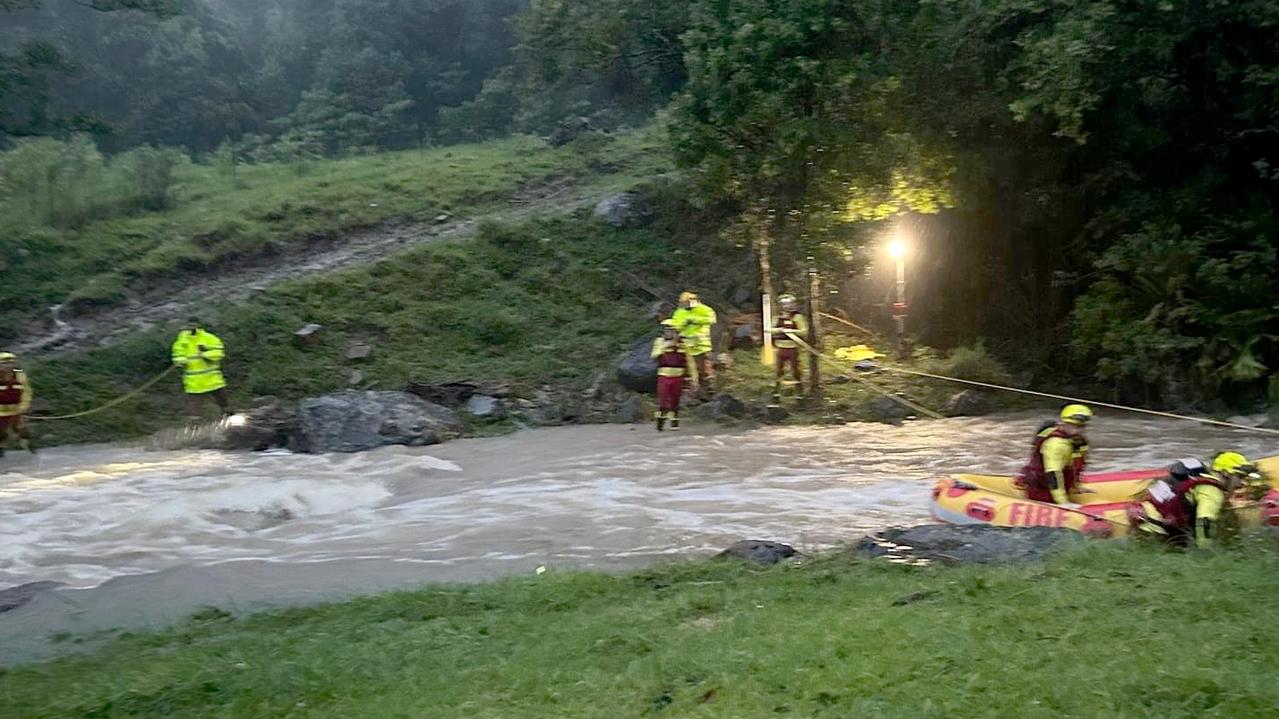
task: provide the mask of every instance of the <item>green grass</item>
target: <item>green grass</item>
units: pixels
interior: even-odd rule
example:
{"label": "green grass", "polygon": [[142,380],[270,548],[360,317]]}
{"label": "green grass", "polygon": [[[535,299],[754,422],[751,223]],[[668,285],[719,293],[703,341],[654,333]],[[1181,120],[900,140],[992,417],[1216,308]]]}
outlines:
{"label": "green grass", "polygon": [[167,632],[123,636],[92,653],[0,672],[0,707],[13,717],[468,717],[848,717],[1189,718],[1273,716],[1279,703],[1276,593],[1279,589],[1277,555],[1257,546],[1232,553],[1180,555],[1107,544],[1084,547],[1041,565],[995,568],[909,568],[830,555],[799,566],[758,569],[713,560],[661,567],[626,576],[556,572],[477,586],[431,587],[332,605],[237,618],[213,610]]}
{"label": "green grass", "polygon": [[559,149],[531,137],[518,137],[487,143],[314,162],[302,174],[286,165],[246,165],[239,168],[235,179],[211,166],[187,165],[179,173],[176,205],[172,210],[101,220],[67,231],[29,225],[30,213],[0,205],[0,266],[5,267],[5,281],[0,285],[0,341],[11,339],[33,312],[42,318],[48,306],[66,301],[74,312],[125,300],[126,290],[213,269],[241,258],[298,246],[318,236],[326,237],[391,219],[429,219],[443,212],[472,217],[510,206],[509,199],[523,187],[555,179],[600,190],[622,189],[671,169],[655,128],[609,138],[590,135]]}
{"label": "green grass", "polygon": [[[256,295],[249,301],[212,308],[210,327],[224,339],[230,353],[225,368],[238,406],[243,407],[255,396],[268,395],[294,399],[346,388],[351,369],[359,369],[375,389],[403,389],[409,382],[466,379],[510,382],[530,393],[543,384],[582,388],[634,341],[654,328],[646,313],[652,300],[623,281],[621,272],[664,279],[694,278],[707,268],[687,267],[678,239],[658,229],[616,231],[583,216],[533,220],[517,226],[483,225],[473,239],[423,246],[366,267],[286,283]],[[167,366],[175,326],[132,337],[107,349],[53,358],[31,368],[33,382],[49,413],[62,414],[93,408],[136,387]],[[176,377],[127,405],[83,419],[38,426],[45,443],[97,441],[135,436],[175,424],[186,411]],[[294,331],[312,321],[325,327],[317,346],[303,348],[291,340]],[[375,348],[370,359],[353,363],[345,358],[346,347],[359,340]]]}

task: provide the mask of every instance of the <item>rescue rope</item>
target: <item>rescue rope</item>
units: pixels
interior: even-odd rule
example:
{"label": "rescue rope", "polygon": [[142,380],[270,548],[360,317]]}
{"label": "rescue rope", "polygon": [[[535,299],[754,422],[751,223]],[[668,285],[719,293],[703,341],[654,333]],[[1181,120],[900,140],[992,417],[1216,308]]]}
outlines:
{"label": "rescue rope", "polygon": [[125,395],[94,409],[67,415],[51,416],[39,416],[29,415],[28,419],[35,421],[52,421],[74,419],[96,414],[124,403],[138,396],[155,385],[177,369],[176,365],[168,368],[144,384]]}
{"label": "rescue rope", "polygon": [[[943,419],[944,415],[917,404],[901,396],[891,393],[857,374],[851,372],[849,376],[856,381],[866,386],[878,394],[901,404],[919,414],[935,419]],[[831,364],[838,366],[839,359],[827,355],[817,350],[794,334],[786,332],[787,337],[798,344],[808,352],[817,357],[819,361],[824,360]]]}
{"label": "rescue rope", "polygon": [[875,334],[869,330],[858,325],[848,320],[835,315],[823,312],[817,312],[819,316],[839,322],[869,335]]}
{"label": "rescue rope", "polygon": [[1121,405],[1011,387],[990,383],[961,379],[896,367],[882,367],[883,371],[962,384],[989,389],[1058,400],[1070,403],[1077,403],[1160,417],[1194,422],[1209,425],[1271,435],[1279,436],[1279,430],[1255,427],[1228,422]]}

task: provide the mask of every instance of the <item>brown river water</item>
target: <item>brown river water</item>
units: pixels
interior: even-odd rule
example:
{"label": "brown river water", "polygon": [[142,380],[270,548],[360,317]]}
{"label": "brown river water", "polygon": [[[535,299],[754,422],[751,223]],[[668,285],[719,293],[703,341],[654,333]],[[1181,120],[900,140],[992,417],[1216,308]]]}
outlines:
{"label": "brown river water", "polygon": [[[355,455],[236,454],[205,451],[151,452],[122,445],[49,449],[33,458],[14,452],[0,462],[0,589],[43,579],[85,589],[115,577],[252,560],[279,565],[375,560],[405,568],[424,581],[475,579],[549,566],[622,568],[667,558],[710,554],[739,539],[770,539],[812,549],[850,541],[879,528],[928,522],[929,489],[938,474],[968,471],[1012,473],[1020,466],[1040,416],[1023,415],[910,423],[899,427],[869,424],[822,428],[769,428],[735,432],[693,428],[680,434],[659,434],[646,426],[593,426],[532,430],[497,439],[467,440],[430,448],[391,448]],[[1273,439],[1175,421],[1101,417],[1092,428],[1094,470],[1148,467],[1230,446],[1255,454],[1279,454]]]}

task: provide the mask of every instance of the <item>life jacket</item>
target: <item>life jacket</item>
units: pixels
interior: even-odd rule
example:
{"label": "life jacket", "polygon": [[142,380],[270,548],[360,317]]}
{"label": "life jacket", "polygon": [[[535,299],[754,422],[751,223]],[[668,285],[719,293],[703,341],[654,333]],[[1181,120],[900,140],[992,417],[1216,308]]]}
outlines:
{"label": "life jacket", "polygon": [[[777,322],[776,329],[790,331],[798,334],[800,327],[795,319],[796,314],[792,312],[779,315]],[[774,346],[781,349],[793,349],[799,346],[789,335],[779,333],[775,335]]]}
{"label": "life jacket", "polygon": [[657,356],[658,375],[665,377],[683,377],[688,371],[688,359],[683,342],[679,340],[663,340],[665,349]]}
{"label": "life jacket", "polygon": [[1146,492],[1145,501],[1150,503],[1157,510],[1163,524],[1171,528],[1181,529],[1192,527],[1194,520],[1194,508],[1188,498],[1192,490],[1198,486],[1209,485],[1225,491],[1225,487],[1219,480],[1207,475],[1201,475],[1183,480],[1175,480],[1170,477],[1158,480],[1150,485]]}
{"label": "life jacket", "polygon": [[1023,487],[1044,489],[1048,488],[1049,484],[1043,461],[1042,449],[1045,442],[1052,438],[1062,438],[1070,440],[1074,449],[1074,459],[1065,469],[1065,488],[1068,493],[1074,488],[1082,475],[1086,464],[1087,440],[1081,435],[1070,435],[1055,423],[1046,423],[1036,435],[1033,445],[1032,453],[1029,460],[1017,475],[1018,484]]}
{"label": "life jacket", "polygon": [[12,378],[6,380],[0,377],[0,405],[17,405],[21,403],[24,390],[26,383],[25,375],[22,370],[14,370]]}

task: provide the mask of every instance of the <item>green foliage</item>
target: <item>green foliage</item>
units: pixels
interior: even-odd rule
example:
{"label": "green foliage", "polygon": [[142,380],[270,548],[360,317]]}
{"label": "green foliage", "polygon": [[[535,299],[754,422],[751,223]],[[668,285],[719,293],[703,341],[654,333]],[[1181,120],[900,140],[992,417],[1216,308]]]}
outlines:
{"label": "green foliage", "polygon": [[181,164],[190,160],[184,154],[171,148],[141,147],[118,156],[112,160],[112,167],[118,167],[126,173],[133,190],[131,200],[139,209],[153,211],[168,209],[175,202],[176,180],[175,174]]}
{"label": "green foliage", "polygon": [[959,347],[950,351],[945,359],[936,361],[933,372],[939,374],[960,379],[1004,385],[1012,384],[1011,375],[1002,362],[990,354],[983,343],[979,342],[973,345]]}
{"label": "green foliage", "polygon": [[[916,568],[849,559],[847,554],[812,557],[799,566],[758,567],[712,560],[657,566],[624,576],[557,571],[468,586],[431,586],[338,603],[235,617],[209,610],[169,630],[123,635],[88,652],[43,664],[12,667],[0,675],[0,694],[18,717],[354,716],[509,717],[721,716],[749,719],[780,716],[871,716],[897,719],[956,716],[1043,718],[1095,716],[1099,707],[1116,717],[1266,716],[1279,699],[1270,671],[1240,672],[1240,666],[1270,667],[1279,657],[1279,643],[1259,629],[1275,622],[1276,560],[1268,542],[1234,552],[1185,554],[1103,545],[1074,548],[1042,564],[995,567]],[[1166,627],[1168,616],[1193,616],[1194,641]],[[1007,669],[1039,665],[1053,657],[1052,682],[1038,672]],[[1169,668],[1169,655],[1196,671]]]}
{"label": "green foliage", "polygon": [[65,228],[78,225],[89,217],[94,207],[93,192],[101,179],[104,162],[90,137],[78,135],[69,140],[61,141],[49,138],[19,140],[12,149],[0,155],[0,198],[7,198],[7,208],[18,224],[21,217],[34,218],[39,222],[54,227]]}

